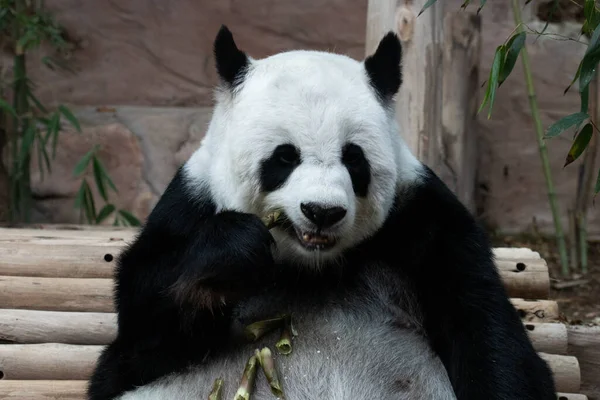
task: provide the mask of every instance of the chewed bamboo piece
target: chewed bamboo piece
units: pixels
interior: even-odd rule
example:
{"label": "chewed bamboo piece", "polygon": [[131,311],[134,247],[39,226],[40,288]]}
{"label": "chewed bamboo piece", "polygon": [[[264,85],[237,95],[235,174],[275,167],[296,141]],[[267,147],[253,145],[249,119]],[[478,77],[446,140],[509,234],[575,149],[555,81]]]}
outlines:
{"label": "chewed bamboo piece", "polygon": [[224,382],[222,378],[216,378],[212,390],[208,396],[208,400],[222,400],[222,389]]}
{"label": "chewed bamboo piece", "polygon": [[277,348],[280,354],[287,355],[291,354],[292,350],[292,336],[298,336],[292,324],[291,316],[287,314],[284,318],[283,326],[280,338],[276,344],[276,348]]}
{"label": "chewed bamboo piece", "polygon": [[286,315],[278,317],[269,319],[255,322],[245,327],[245,334],[247,338],[251,341],[255,341],[257,340],[266,334],[276,329],[284,326],[285,320],[289,316]]}
{"label": "chewed bamboo piece", "polygon": [[277,210],[269,214],[265,217],[262,218],[262,220],[265,225],[268,229],[271,229],[281,224],[285,219],[282,212]]}
{"label": "chewed bamboo piece", "polygon": [[234,397],[234,400],[249,400],[254,384],[256,376],[256,370],[258,359],[255,353],[248,360],[245,366],[243,374],[240,383],[239,387]]}
{"label": "chewed bamboo piece", "polygon": [[261,366],[266,377],[272,392],[275,396],[281,399],[285,399],[284,393],[278,377],[272,353],[269,347],[265,347],[260,350],[256,349],[256,355],[258,358]]}

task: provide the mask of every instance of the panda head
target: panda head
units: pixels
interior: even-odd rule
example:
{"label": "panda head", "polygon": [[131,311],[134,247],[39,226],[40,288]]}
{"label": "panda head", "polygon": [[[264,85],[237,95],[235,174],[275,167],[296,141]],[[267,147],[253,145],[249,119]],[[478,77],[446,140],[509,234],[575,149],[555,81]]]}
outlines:
{"label": "panda head", "polygon": [[383,224],[393,205],[396,197],[404,188],[413,186],[420,176],[421,165],[402,142],[394,114],[393,98],[401,84],[401,45],[395,34],[390,33],[382,38],[375,53],[361,62],[342,55],[316,51],[288,51],[262,59],[253,59],[238,48],[230,31],[222,26],[214,43],[216,67],[220,79],[213,115],[203,142],[184,168],[192,188],[209,188],[211,197],[220,209],[238,210],[263,216],[274,210],[282,210],[290,223],[271,231],[277,243],[276,256],[286,260],[317,267],[336,261],[345,251],[376,232]]}

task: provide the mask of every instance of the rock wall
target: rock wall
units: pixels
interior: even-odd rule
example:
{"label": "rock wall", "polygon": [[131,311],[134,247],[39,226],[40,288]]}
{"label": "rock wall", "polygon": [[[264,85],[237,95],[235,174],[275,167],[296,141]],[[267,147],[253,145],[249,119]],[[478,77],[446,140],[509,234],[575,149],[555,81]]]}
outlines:
{"label": "rock wall", "polygon": [[[212,41],[221,23],[227,24],[233,31],[239,46],[255,57],[262,57],[283,50],[305,48],[337,51],[358,59],[364,57],[367,0],[307,0],[302,2],[266,0],[177,0],[144,1],[138,0],[102,1],[48,0],[48,4],[76,44],[67,61],[74,72],[53,72],[29,63],[42,100],[50,104],[61,102],[75,106],[85,128],[83,135],[65,132],[52,176],[35,180],[37,221],[76,222],[79,214],[71,207],[79,182],[70,174],[78,158],[97,142],[105,146],[102,155],[120,191],[119,204],[132,210],[139,218],[144,218],[165,188],[176,167],[188,157],[200,141],[209,118],[213,86],[216,82],[211,49]],[[498,92],[491,120],[483,113],[478,116],[477,133],[480,145],[479,186],[479,208],[481,215],[490,226],[501,231],[552,230],[552,222],[520,61],[510,78]],[[585,47],[574,42],[532,38],[528,44],[544,126],[580,108],[576,89],[563,96],[563,90],[571,80]],[[508,2],[488,2],[482,13],[483,53],[481,57],[481,81],[487,79],[495,48],[509,36],[514,26]],[[547,142],[563,216],[574,197],[578,161],[563,170],[564,158],[570,145],[569,136]],[[589,227],[592,235],[600,236],[600,214],[592,208],[589,214]],[[534,13],[526,10],[525,16],[529,27],[542,27]],[[446,11],[459,10],[463,0],[445,0]],[[568,24],[552,27],[565,35],[574,29]],[[476,12],[476,3],[466,11]]]}

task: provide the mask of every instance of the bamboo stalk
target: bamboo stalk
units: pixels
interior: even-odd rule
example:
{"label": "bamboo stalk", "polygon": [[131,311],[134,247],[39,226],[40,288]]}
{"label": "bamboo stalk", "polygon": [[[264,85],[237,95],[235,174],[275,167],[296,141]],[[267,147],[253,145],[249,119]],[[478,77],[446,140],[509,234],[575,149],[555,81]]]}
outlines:
{"label": "bamboo stalk", "polygon": [[263,347],[259,352],[258,348],[255,353],[257,357],[262,368],[272,393],[277,397],[284,400],[285,396],[281,384],[279,380],[272,353],[269,347]]}
{"label": "bamboo stalk", "polygon": [[599,123],[600,111],[599,87],[600,71],[596,69],[595,75],[590,84],[590,99],[591,111],[590,115],[595,131],[583,155],[583,162],[580,167],[582,171],[578,186],[575,209],[575,215],[578,231],[580,267],[583,274],[587,273],[588,267],[588,261],[587,224],[586,222],[590,196],[593,185],[593,180],[596,175],[595,164],[595,159],[597,155],[598,137],[597,139],[598,132],[597,128]]}
{"label": "bamboo stalk", "polygon": [[[567,275],[569,271],[568,257],[566,243],[559,212],[555,189],[551,175],[551,170],[544,138],[544,131],[539,112],[535,90],[526,45],[521,48],[521,56],[531,110],[537,137],[539,151],[547,186],[548,198],[554,222],[556,236],[561,262],[561,271],[563,275]],[[520,10],[519,0],[512,0],[512,8],[517,32],[523,32],[522,20]]]}
{"label": "bamboo stalk", "polygon": [[292,350],[292,337],[296,335],[292,323],[291,316],[287,315],[285,318],[280,337],[276,344],[276,348],[278,349],[279,353],[283,355],[287,355],[291,354]]}
{"label": "bamboo stalk", "polygon": [[575,210],[569,208],[568,213],[569,229],[569,233],[570,261],[570,265],[573,272],[578,266],[578,229],[578,222]]}
{"label": "bamboo stalk", "polygon": [[221,400],[222,398],[222,390],[224,382],[225,381],[221,378],[216,378],[212,390],[209,395],[208,400]]}
{"label": "bamboo stalk", "polygon": [[251,396],[256,377],[256,371],[258,360],[256,354],[253,354],[248,360],[245,366],[242,377],[239,387],[234,396],[234,400],[249,400]]}

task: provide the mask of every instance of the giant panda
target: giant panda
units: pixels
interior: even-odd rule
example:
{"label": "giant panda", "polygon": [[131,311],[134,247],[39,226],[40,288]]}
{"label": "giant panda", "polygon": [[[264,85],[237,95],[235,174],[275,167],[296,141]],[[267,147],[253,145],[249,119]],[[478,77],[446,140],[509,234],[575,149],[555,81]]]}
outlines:
{"label": "giant panda", "polygon": [[[213,44],[219,80],[212,118],[202,143],[185,164],[180,167],[134,241],[118,257],[114,298],[118,315],[118,335],[102,352],[88,387],[89,400],[207,399],[216,378],[224,378],[223,399],[233,399],[249,356],[258,348],[271,347],[285,397],[291,400],[327,399],[544,400],[556,399],[553,377],[546,363],[537,355],[496,271],[491,246],[482,227],[429,167],[418,161],[405,144],[394,114],[395,96],[402,84],[402,47],[395,33],[385,34],[374,53],[360,62],[338,53],[291,50],[256,60],[237,47],[230,29],[222,25]],[[282,313],[293,316],[292,354],[282,356],[275,349],[277,330],[251,343],[244,337],[244,326]],[[251,400],[275,399],[261,372],[257,373]],[[261,218],[278,209],[286,222],[269,230]]]}

